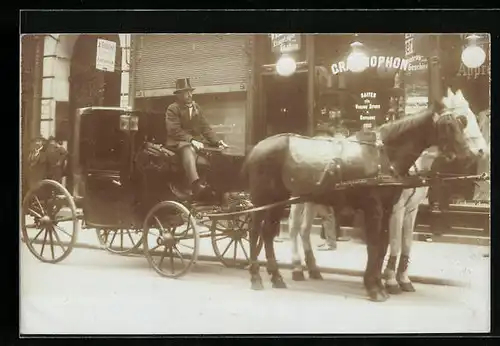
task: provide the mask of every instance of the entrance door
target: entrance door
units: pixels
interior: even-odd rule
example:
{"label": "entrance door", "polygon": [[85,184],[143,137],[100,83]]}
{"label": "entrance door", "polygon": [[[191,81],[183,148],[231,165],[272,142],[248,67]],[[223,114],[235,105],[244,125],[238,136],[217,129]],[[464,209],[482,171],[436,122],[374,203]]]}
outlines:
{"label": "entrance door", "polygon": [[307,120],[308,116],[307,111],[307,73],[297,73],[289,77],[283,77],[272,75],[268,75],[262,76],[262,87],[263,103],[267,128],[266,137],[281,133],[288,133],[307,134]]}
{"label": "entrance door", "polygon": [[[59,119],[60,122],[69,125],[69,129],[65,132],[69,138],[59,138],[64,141],[68,141],[68,149],[71,154],[74,150],[71,135],[74,128],[74,117],[78,108],[93,106],[120,107],[121,77],[121,53],[119,39],[119,35],[80,35],[74,45],[70,68],[69,114],[65,114],[66,119]],[[116,42],[115,72],[107,72],[96,69],[96,63],[97,41],[98,37],[104,39]],[[72,190],[73,182],[73,178],[70,174],[68,177],[68,185]],[[72,156],[70,155],[68,164],[72,165]]]}

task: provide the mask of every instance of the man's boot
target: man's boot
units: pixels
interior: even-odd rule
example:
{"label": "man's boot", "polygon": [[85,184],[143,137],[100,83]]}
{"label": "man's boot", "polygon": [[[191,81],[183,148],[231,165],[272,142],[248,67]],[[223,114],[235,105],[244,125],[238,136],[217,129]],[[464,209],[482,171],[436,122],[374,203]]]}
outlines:
{"label": "man's boot", "polygon": [[206,185],[202,183],[200,179],[198,179],[192,183],[192,188],[193,196],[196,200],[197,199],[203,198],[204,195],[207,190],[207,186]]}

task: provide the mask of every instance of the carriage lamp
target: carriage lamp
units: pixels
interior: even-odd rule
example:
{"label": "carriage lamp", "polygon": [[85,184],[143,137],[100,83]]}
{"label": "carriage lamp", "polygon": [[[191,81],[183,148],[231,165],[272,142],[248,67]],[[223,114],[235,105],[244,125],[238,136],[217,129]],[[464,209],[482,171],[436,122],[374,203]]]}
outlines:
{"label": "carriage lamp", "polygon": [[297,69],[297,65],[295,61],[292,56],[286,55],[282,55],[277,62],[276,67],[276,72],[281,76],[286,77],[290,76],[295,73],[296,69]]}
{"label": "carriage lamp", "polygon": [[137,115],[123,114],[121,115],[120,116],[120,130],[125,132],[138,131],[138,117]]}
{"label": "carriage lamp", "polygon": [[351,43],[352,51],[349,55],[346,62],[347,69],[353,72],[358,73],[364,71],[369,65],[369,60],[368,56],[364,53],[362,49],[363,45],[360,41],[356,41]]}
{"label": "carriage lamp", "polygon": [[485,62],[486,58],[486,54],[484,50],[477,44],[479,37],[478,35],[473,34],[466,37],[469,42],[467,47],[463,51],[461,57],[462,61],[466,67],[471,68],[477,68],[481,66]]}

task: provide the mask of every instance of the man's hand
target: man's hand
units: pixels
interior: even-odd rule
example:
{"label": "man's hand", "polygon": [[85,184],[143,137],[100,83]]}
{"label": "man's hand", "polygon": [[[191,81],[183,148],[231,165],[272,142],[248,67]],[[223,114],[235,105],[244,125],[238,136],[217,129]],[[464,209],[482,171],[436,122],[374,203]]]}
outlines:
{"label": "man's hand", "polygon": [[204,144],[201,142],[193,139],[191,142],[191,143],[194,147],[196,150],[200,150],[204,148]]}
{"label": "man's hand", "polygon": [[221,139],[218,143],[218,147],[221,149],[224,149],[230,147],[222,140]]}

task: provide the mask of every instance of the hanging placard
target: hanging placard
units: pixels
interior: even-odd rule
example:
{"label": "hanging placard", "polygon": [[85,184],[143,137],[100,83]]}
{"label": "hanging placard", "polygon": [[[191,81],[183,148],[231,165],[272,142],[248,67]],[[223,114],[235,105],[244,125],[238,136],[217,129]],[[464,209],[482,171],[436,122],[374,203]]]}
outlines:
{"label": "hanging placard", "polygon": [[276,53],[287,53],[296,51],[300,50],[301,44],[301,39],[300,34],[270,34],[271,41],[272,47],[272,51]]}
{"label": "hanging placard", "polygon": [[116,48],[116,42],[102,39],[97,39],[96,62],[96,69],[109,72],[115,72]]}

